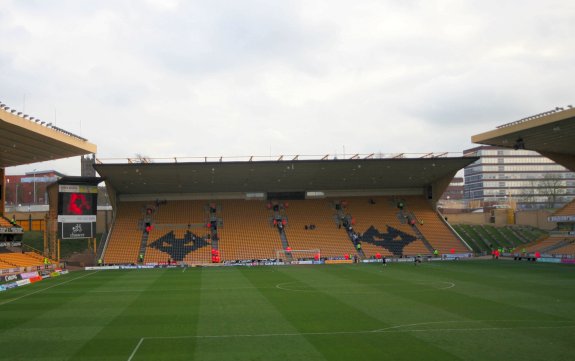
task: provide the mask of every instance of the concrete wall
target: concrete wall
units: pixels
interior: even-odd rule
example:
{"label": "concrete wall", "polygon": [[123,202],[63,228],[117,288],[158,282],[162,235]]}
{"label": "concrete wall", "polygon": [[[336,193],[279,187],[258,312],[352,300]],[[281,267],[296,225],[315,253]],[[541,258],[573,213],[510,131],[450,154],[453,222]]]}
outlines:
{"label": "concrete wall", "polygon": [[454,224],[472,224],[476,225],[483,224],[492,224],[498,226],[503,226],[509,224],[523,225],[530,226],[545,230],[551,230],[556,228],[557,224],[554,222],[548,222],[547,217],[553,214],[554,211],[543,210],[523,211],[515,212],[515,222],[510,224],[507,210],[495,210],[493,220],[491,213],[472,213],[450,214],[445,215],[448,219],[449,223]]}
{"label": "concrete wall", "polygon": [[460,213],[458,214],[450,214],[444,215],[448,220],[449,224],[472,224],[476,225],[485,224],[489,222],[489,213]]}
{"label": "concrete wall", "polygon": [[516,212],[516,224],[524,225],[528,225],[545,230],[551,230],[557,228],[557,223],[553,222],[548,222],[547,217],[551,216],[555,211],[543,210],[536,210],[534,211],[528,211]]}

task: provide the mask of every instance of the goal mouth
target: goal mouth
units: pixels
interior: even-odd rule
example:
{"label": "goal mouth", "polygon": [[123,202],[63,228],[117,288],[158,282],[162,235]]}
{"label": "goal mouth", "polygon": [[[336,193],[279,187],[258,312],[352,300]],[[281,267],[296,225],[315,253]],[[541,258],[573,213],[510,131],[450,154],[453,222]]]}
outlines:
{"label": "goal mouth", "polygon": [[289,263],[293,261],[317,260],[321,259],[321,253],[320,249],[296,250],[287,250],[276,250],[276,259],[281,260],[285,263]]}

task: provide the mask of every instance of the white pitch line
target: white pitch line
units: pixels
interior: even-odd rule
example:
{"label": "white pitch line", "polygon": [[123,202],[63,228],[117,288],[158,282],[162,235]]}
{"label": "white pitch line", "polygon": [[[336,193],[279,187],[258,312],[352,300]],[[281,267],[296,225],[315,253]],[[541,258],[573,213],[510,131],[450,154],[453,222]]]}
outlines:
{"label": "white pitch line", "polygon": [[[459,323],[482,322],[480,321],[441,321],[416,324],[392,326],[388,328],[372,330],[346,331],[312,332],[275,333],[255,334],[238,334],[216,335],[192,335],[170,336],[156,336],[142,337],[136,348],[135,352],[145,339],[154,339],[158,340],[169,339],[179,339],[196,338],[200,339],[219,338],[238,338],[261,337],[305,336],[322,335],[358,334],[383,333],[396,333],[400,332],[404,333],[413,332],[429,332],[452,331],[480,331],[530,329],[548,329],[575,328],[575,325],[541,326],[519,326],[497,327],[456,328],[444,328],[436,329],[432,328],[412,329],[402,330],[398,328],[419,325],[445,323]],[[575,321],[555,321],[558,322],[575,322]],[[535,322],[531,320],[523,322]]]}
{"label": "white pitch line", "polygon": [[37,291],[29,293],[19,297],[11,299],[2,303],[0,303],[0,307],[1,306],[23,298],[39,293],[58,286],[74,281],[81,278],[84,278],[100,271],[94,271],[94,272],[63,282],[57,284]]}
{"label": "white pitch line", "polygon": [[91,290],[83,292],[84,291],[58,291],[53,293],[60,294],[67,294],[90,293],[119,293],[117,294],[126,293],[142,293],[140,292],[149,293],[178,292],[179,291],[185,292],[192,291],[203,291],[208,292],[212,291],[217,292],[232,290],[244,290],[267,289],[274,289],[274,287],[212,287],[204,288],[200,287],[186,288],[160,289],[120,289],[116,290],[112,289],[108,290]]}
{"label": "white pitch line", "polygon": [[[391,333],[428,332],[471,332],[494,331],[528,329],[552,329],[575,328],[575,325],[553,326],[531,326],[497,327],[459,328],[447,328],[435,329],[431,328],[413,329],[408,329],[402,330],[402,328],[435,324],[458,323],[501,322],[536,322],[532,320],[472,320],[468,321],[456,320],[451,321],[439,321],[409,324],[391,326],[386,328],[373,330],[347,331],[316,332],[292,333],[276,333],[254,334],[239,334],[217,335],[193,335],[171,336],[158,336],[142,337],[132,352],[127,361],[131,361],[143,343],[145,339],[154,339],[158,340],[173,339],[221,339],[225,338],[280,337],[305,336],[322,336],[360,334]],[[555,321],[546,321],[557,323],[575,323],[575,321],[568,321],[559,320]]]}
{"label": "white pitch line", "polygon": [[140,338],[139,342],[138,343],[134,349],[132,353],[128,359],[127,361],[131,361],[132,359],[135,355],[142,343],[143,343],[144,339],[145,338]]}
{"label": "white pitch line", "polygon": [[[375,291],[351,291],[345,289],[351,286],[350,285],[334,286],[327,286],[323,285],[318,289],[314,288],[314,289],[291,288],[287,285],[293,284],[304,283],[299,281],[291,281],[282,283],[276,284],[275,288],[286,291],[295,292],[309,293],[327,291],[338,293],[351,294],[377,294],[386,291],[382,289]],[[379,283],[365,284],[357,284],[351,285],[352,288],[376,286],[387,286],[398,292],[430,292],[438,290],[446,290],[455,287],[455,283],[447,281],[435,281],[431,282],[425,281],[420,281],[415,284],[422,285],[436,284],[440,283],[447,286],[428,289],[396,289],[399,284],[383,284]]]}

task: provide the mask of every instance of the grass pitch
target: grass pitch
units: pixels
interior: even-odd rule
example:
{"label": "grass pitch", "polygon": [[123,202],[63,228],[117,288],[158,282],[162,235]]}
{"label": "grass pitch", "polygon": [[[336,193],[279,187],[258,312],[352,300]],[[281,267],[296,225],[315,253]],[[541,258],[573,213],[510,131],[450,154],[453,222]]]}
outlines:
{"label": "grass pitch", "polygon": [[83,271],[0,293],[0,360],[109,360],[130,361],[153,360],[372,360],[575,360],[575,266],[498,261],[469,261],[414,264],[390,264],[386,268],[378,264],[315,266],[246,267],[104,271]]}

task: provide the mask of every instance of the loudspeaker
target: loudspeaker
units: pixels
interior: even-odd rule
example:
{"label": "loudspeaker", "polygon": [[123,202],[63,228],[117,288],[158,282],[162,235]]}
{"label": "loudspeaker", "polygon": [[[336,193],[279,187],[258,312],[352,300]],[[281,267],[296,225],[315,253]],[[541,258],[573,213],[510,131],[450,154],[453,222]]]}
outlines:
{"label": "loudspeaker", "polygon": [[428,185],[426,191],[427,195],[427,199],[432,199],[433,197],[433,190],[431,185]]}

